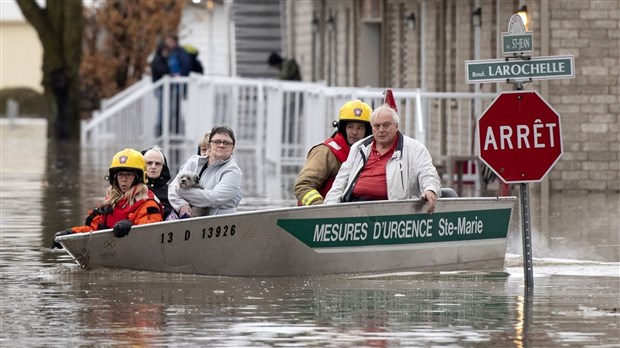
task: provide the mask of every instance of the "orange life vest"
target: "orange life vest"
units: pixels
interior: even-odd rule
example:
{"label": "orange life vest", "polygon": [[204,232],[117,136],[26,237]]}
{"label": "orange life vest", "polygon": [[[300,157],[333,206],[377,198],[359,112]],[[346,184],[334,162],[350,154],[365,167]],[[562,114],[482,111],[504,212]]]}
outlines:
{"label": "orange life vest", "polygon": [[101,230],[113,227],[115,223],[121,220],[127,219],[131,221],[133,225],[137,225],[155,222],[163,221],[163,208],[151,190],[148,190],[147,196],[129,205],[125,198],[119,200],[113,209],[108,206],[100,206],[89,212],[85,225],[73,227],[74,233],[89,232],[95,230]]}

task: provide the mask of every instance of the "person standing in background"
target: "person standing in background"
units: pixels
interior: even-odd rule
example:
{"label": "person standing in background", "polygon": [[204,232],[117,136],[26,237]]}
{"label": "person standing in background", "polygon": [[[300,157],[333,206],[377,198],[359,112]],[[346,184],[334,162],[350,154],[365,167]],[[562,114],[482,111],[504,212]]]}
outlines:
{"label": "person standing in background", "polygon": [[275,52],[272,52],[268,58],[267,62],[270,66],[279,70],[279,77],[281,80],[296,81],[302,81],[300,70],[297,63],[294,58],[286,59]]}
{"label": "person standing in background", "polygon": [[[189,55],[178,43],[178,38],[173,35],[166,35],[164,41],[169,51],[168,58],[167,58],[169,73],[171,77],[184,76],[188,76],[191,71],[191,59]],[[182,82],[176,82],[171,85],[171,116],[170,114],[171,121],[170,130],[172,134],[179,134],[181,131],[181,100],[185,98],[186,94],[186,83]]]}
{"label": "person standing in background", "polygon": [[199,51],[197,48],[192,45],[187,44],[183,46],[183,49],[189,54],[191,62],[191,67],[190,71],[199,74],[203,74],[204,70],[202,65],[199,59],[198,60]]}
{"label": "person standing in background", "polygon": [[[283,124],[285,125],[285,129],[282,135],[282,143],[294,144],[297,140],[294,135],[300,121],[301,115],[296,114],[294,110],[303,110],[303,94],[298,95],[298,105],[295,97],[288,98],[288,105],[283,105]],[[272,52],[267,60],[268,65],[279,70],[279,79],[286,81],[301,81],[301,76],[299,67],[297,63],[294,59],[285,59],[275,52]]]}
{"label": "person standing in background", "polygon": [[[160,42],[157,47],[150,64],[151,75],[153,84],[159,80],[164,76],[169,74],[168,61],[168,57],[169,51],[166,44],[164,42]],[[155,132],[156,138],[162,134],[163,106],[163,86],[158,86],[154,92],[158,102],[158,111]]]}

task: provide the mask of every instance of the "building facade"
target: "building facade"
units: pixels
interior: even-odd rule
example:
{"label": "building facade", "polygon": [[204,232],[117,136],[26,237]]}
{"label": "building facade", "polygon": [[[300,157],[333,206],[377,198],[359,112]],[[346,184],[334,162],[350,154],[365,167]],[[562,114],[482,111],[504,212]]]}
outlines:
{"label": "building facade", "polygon": [[575,60],[575,79],[535,81],[525,85],[525,89],[533,89],[541,93],[562,117],[563,155],[546,178],[550,190],[588,192],[620,192],[620,0],[406,0],[282,0],[283,22],[283,50],[285,55],[295,57],[300,65],[304,80],[322,81],[331,86],[419,88],[425,91],[448,92],[497,92],[516,89],[514,85],[502,83],[465,84],[465,60],[501,58],[500,33],[506,32],[510,17],[520,9],[527,10],[528,30],[533,32],[534,56],[573,55]]}
{"label": "building facade", "polygon": [[23,87],[32,89],[40,92],[44,91],[41,85],[42,78],[42,74],[41,70],[43,49],[36,32],[23,16],[20,9],[15,1],[0,1],[0,8],[0,89]]}

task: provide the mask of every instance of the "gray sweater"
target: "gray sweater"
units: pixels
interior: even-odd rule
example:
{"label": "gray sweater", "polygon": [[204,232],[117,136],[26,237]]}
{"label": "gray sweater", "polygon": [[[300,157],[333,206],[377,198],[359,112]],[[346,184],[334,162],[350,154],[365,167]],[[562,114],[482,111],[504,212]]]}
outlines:
{"label": "gray sweater", "polygon": [[178,181],[179,175],[185,172],[191,172],[198,175],[209,158],[197,155],[193,155],[181,168],[178,174],[169,186],[168,193],[169,200],[173,208],[178,212],[181,207],[188,204],[194,207],[209,208],[209,215],[215,215],[235,213],[243,194],[242,189],[242,173],[234,158],[216,162],[207,167],[200,177],[200,184],[203,188],[179,188]]}

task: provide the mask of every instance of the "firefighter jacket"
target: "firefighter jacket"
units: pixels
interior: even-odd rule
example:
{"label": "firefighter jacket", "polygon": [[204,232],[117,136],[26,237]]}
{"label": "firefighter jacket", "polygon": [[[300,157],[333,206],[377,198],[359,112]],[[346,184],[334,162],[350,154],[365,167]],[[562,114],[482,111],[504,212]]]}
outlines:
{"label": "firefighter jacket", "polygon": [[334,180],[342,164],[346,159],[349,153],[350,147],[345,138],[341,133],[336,133],[336,135],[313,147],[308,154],[307,159],[298,176],[295,183],[294,188],[295,195],[300,205],[309,205],[322,204],[325,196],[331,187]]}

